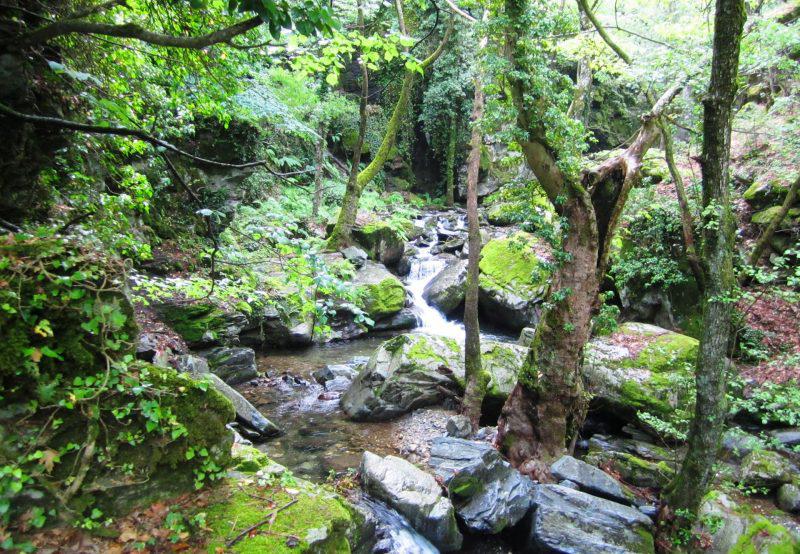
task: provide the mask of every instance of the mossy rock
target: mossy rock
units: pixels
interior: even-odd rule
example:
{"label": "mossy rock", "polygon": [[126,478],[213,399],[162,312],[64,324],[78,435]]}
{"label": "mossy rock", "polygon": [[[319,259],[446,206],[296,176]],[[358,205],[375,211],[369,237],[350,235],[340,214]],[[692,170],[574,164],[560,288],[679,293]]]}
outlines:
{"label": "mossy rock", "polygon": [[376,319],[392,315],[402,310],[405,304],[405,288],[399,280],[393,277],[389,277],[377,283],[364,285],[359,288],[362,295],[363,309],[369,314],[371,318]]}
{"label": "mossy rock", "polygon": [[247,319],[245,315],[236,311],[224,309],[210,301],[189,302],[176,300],[156,306],[156,310],[165,322],[174,330],[191,346],[226,344],[235,342],[239,334],[247,325]]}
{"label": "mossy rock", "polygon": [[752,451],[744,457],[739,468],[737,478],[740,484],[749,487],[762,487],[774,489],[782,484],[791,483],[798,470],[791,462],[775,451],[757,449]]}
{"label": "mossy rock", "polygon": [[[242,481],[229,480],[213,491],[206,517],[208,531],[206,552],[214,553],[222,549],[226,552],[262,554],[299,553],[327,553],[334,554],[347,553],[358,550],[363,536],[364,518],[350,506],[342,497],[327,489],[296,478],[291,486],[283,487],[278,484],[283,467],[267,459],[267,466],[257,474],[263,478],[272,478],[276,483],[271,488],[256,495],[247,493],[251,486]],[[274,520],[252,532],[230,547],[225,545],[243,530],[261,521],[271,513],[275,513]]]}
{"label": "mossy rock", "polygon": [[404,229],[395,225],[391,225],[383,221],[376,221],[353,229],[353,237],[364,249],[369,255],[371,259],[389,266],[394,266],[402,256],[406,239],[406,233],[411,231],[411,227]]}
{"label": "mossy rock", "polygon": [[518,232],[506,237],[491,240],[483,247],[479,266],[480,304],[483,312],[499,324],[518,330],[524,327],[537,323],[540,310],[540,305],[546,296],[549,285],[549,274],[537,253],[545,248],[531,233]]}
{"label": "mossy rock", "polygon": [[755,521],[748,526],[747,530],[729,552],[729,554],[797,554],[800,550],[800,544],[786,527],[772,523],[763,516],[758,516]]}
{"label": "mossy rock", "polygon": [[[757,212],[752,215],[751,220],[752,223],[762,226],[768,225],[781,210],[781,206],[774,206]],[[800,208],[790,208],[782,222],[782,225],[786,227],[800,225]]]}
{"label": "mossy rock", "polygon": [[755,181],[743,194],[743,197],[748,203],[757,208],[766,208],[770,206],[781,204],[785,197],[788,186],[788,184],[779,179],[763,179]]}
{"label": "mossy rock", "polygon": [[597,338],[587,345],[583,369],[584,383],[596,403],[614,412],[619,416],[636,421],[638,412],[647,412],[669,421],[681,419],[689,414],[693,408],[694,393],[692,389],[695,361],[700,343],[696,339],[647,324],[629,322],[624,324],[610,337]]}
{"label": "mossy rock", "polygon": [[665,461],[651,461],[626,452],[608,451],[592,451],[586,457],[586,462],[598,467],[611,469],[618,475],[623,482],[633,486],[651,488],[664,488],[675,475],[675,469]]}

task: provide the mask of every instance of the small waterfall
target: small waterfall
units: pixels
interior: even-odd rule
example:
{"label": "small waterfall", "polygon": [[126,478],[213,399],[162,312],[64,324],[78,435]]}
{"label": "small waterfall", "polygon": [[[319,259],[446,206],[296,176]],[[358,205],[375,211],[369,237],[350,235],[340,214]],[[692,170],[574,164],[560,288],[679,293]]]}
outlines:
{"label": "small waterfall", "polygon": [[437,222],[436,230],[431,232],[428,238],[431,239],[429,244],[418,248],[419,253],[412,258],[410,270],[406,280],[407,288],[412,298],[412,308],[420,323],[417,330],[456,339],[460,341],[464,340],[464,327],[461,322],[450,321],[437,309],[426,302],[422,294],[425,287],[447,264],[446,260],[434,256],[432,250],[439,242],[439,233],[449,234],[464,230],[464,219],[458,218],[454,229],[445,229],[441,222]]}
{"label": "small waterfall", "polygon": [[413,528],[406,519],[394,510],[380,502],[364,495],[356,504],[368,518],[373,520],[376,524],[376,535],[379,540],[374,551],[402,554],[438,554],[439,550]]}

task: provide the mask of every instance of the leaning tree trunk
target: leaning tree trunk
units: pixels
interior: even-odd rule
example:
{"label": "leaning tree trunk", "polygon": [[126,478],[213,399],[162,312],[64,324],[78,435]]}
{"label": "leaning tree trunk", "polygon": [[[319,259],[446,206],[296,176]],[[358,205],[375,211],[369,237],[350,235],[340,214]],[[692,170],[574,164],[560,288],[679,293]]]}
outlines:
{"label": "leaning tree trunk", "polygon": [[483,399],[488,382],[482,371],[479,318],[478,310],[479,290],[479,264],[482,245],[478,215],[477,187],[478,183],[482,137],[479,121],[482,116],[484,104],[484,96],[479,75],[475,79],[475,90],[472,115],[471,147],[467,167],[467,206],[468,228],[468,260],[464,315],[465,337],[465,392],[461,412],[469,418],[474,430],[478,429]]}
{"label": "leaning tree trunk", "polygon": [[701,160],[703,197],[702,245],[706,284],[702,334],[696,369],[696,405],[689,436],[687,452],[680,471],[668,489],[667,500],[672,509],[683,509],[695,513],[713,477],[713,468],[724,426],[725,414],[725,376],[733,306],[731,296],[735,283],[733,268],[734,226],[728,184],[732,107],[735,96],[741,38],[746,15],[743,0],[718,0],[716,6],[714,43],[710,85],[704,103],[704,136]]}
{"label": "leaning tree trunk", "polygon": [[[369,87],[369,75],[366,60],[361,60],[362,84],[359,105],[359,124],[357,140],[354,149],[349,176],[337,221],[327,241],[327,248],[332,251],[344,247],[349,246],[352,241],[352,229],[356,222],[361,192],[358,181],[360,162],[366,133],[367,117],[367,106]],[[363,3],[358,2],[358,19],[359,27],[363,29],[364,21]]]}
{"label": "leaning tree trunk", "polygon": [[770,221],[762,234],[757,241],[749,257],[748,264],[756,267],[764,251],[785,218],[798,196],[798,188],[800,188],[800,176],[798,176],[793,183],[787,192],[783,203],[778,211]]}

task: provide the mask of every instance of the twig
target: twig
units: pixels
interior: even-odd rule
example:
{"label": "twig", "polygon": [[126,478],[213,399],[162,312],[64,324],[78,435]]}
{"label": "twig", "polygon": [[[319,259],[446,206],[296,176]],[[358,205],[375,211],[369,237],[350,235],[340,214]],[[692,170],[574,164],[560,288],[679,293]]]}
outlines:
{"label": "twig", "polygon": [[233,539],[227,542],[226,545],[229,548],[235,545],[251,532],[266,524],[276,515],[281,511],[289,507],[298,502],[298,499],[293,499],[292,501],[272,511],[264,518],[255,524],[247,528],[240,533]]}

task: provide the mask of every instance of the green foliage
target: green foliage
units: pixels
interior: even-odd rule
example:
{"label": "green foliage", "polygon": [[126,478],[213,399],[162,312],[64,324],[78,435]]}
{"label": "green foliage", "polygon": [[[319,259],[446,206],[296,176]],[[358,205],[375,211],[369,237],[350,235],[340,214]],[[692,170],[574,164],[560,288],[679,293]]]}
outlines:
{"label": "green foliage", "polygon": [[757,419],[764,425],[770,424],[792,426],[800,425],[800,388],[795,381],[790,381],[780,384],[766,382],[761,385],[747,389],[741,381],[736,381],[731,384],[731,396],[729,400],[730,410],[732,414],[743,412]]}
{"label": "green foliage", "polygon": [[593,335],[598,336],[609,335],[618,329],[618,320],[620,313],[619,307],[613,304],[608,303],[613,297],[613,291],[599,294],[600,306],[599,310],[592,320],[592,331]]}
{"label": "green foliage", "polygon": [[[163,489],[175,491],[183,475],[191,475],[196,487],[219,477],[229,456],[223,447],[229,439],[224,425],[234,417],[230,402],[204,384],[169,370],[134,363],[133,346],[137,331],[131,306],[124,293],[125,273],[119,260],[63,240],[19,235],[0,246],[0,279],[6,286],[0,290],[0,323],[6,339],[0,350],[0,416],[4,420],[0,444],[0,528],[13,529],[24,521],[32,521],[35,527],[58,515],[88,528],[105,524],[108,513],[131,508],[103,497],[103,479],[155,480],[158,471],[168,467],[172,485]],[[194,463],[182,459],[189,451],[198,454]]]}

